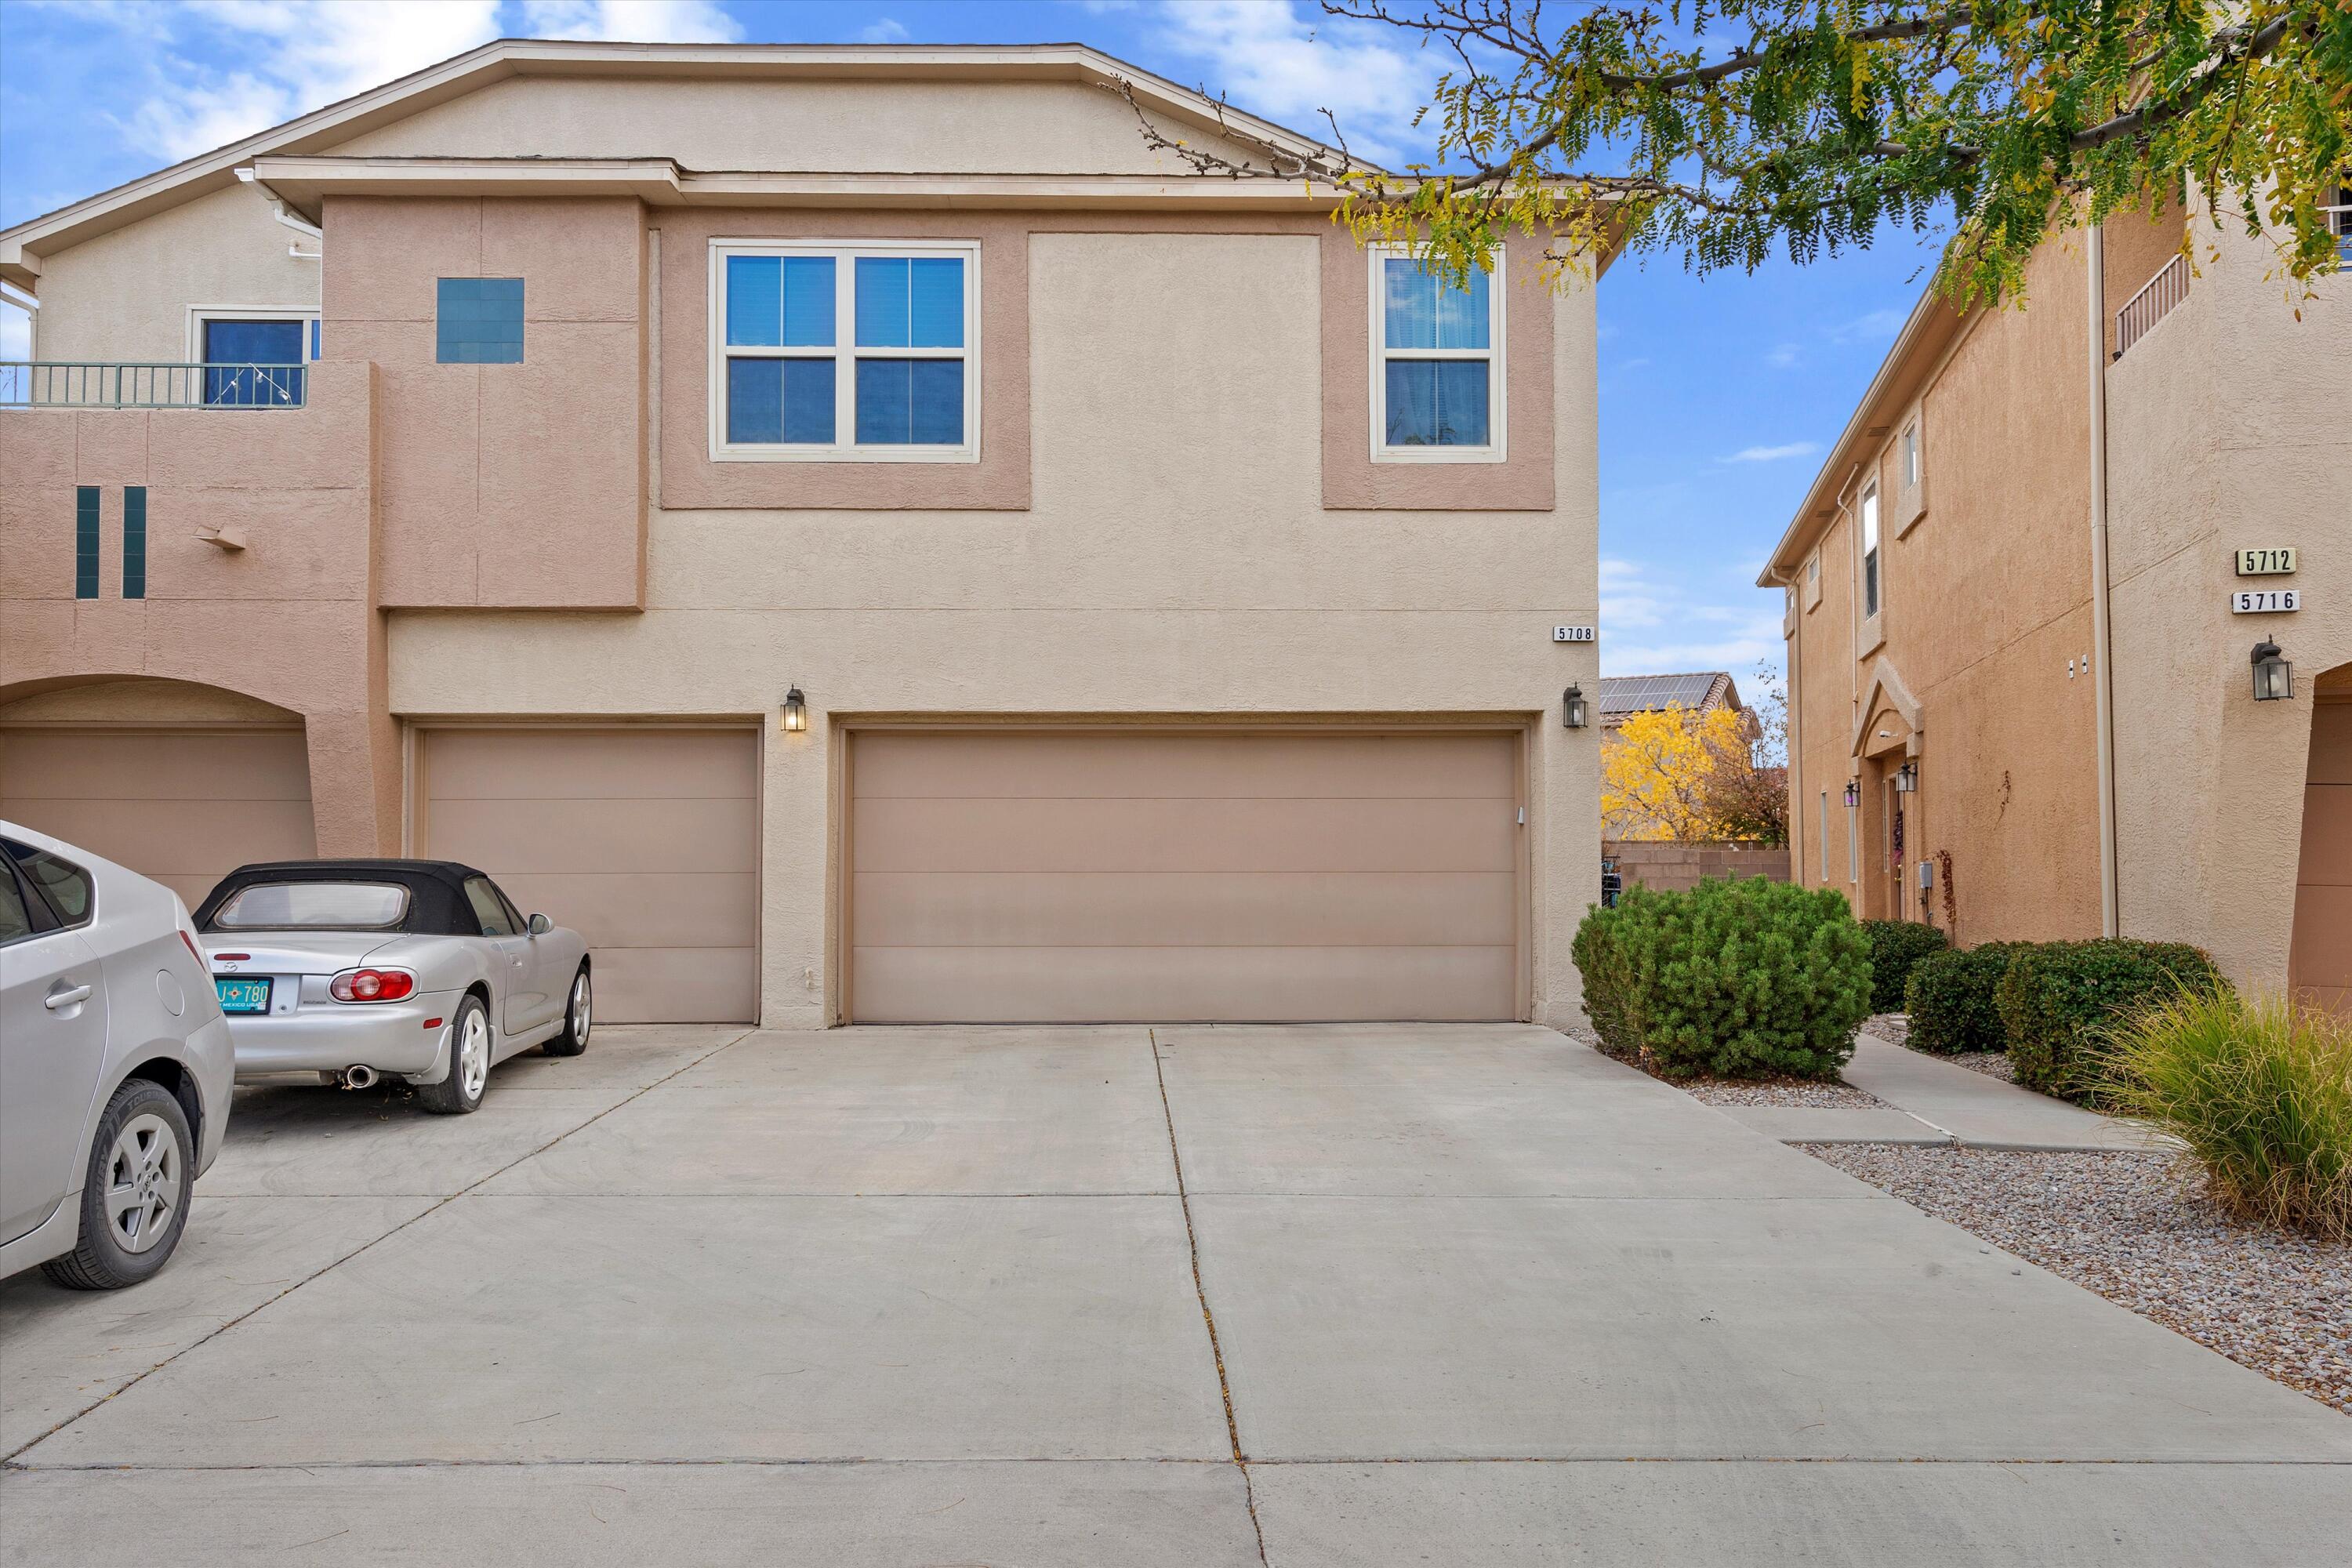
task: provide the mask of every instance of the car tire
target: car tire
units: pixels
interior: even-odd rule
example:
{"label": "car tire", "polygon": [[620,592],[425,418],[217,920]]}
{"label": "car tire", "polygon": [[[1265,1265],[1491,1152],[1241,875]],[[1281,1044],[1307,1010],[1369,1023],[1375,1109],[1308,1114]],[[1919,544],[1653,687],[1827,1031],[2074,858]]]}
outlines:
{"label": "car tire", "polygon": [[559,1035],[544,1042],[541,1047],[544,1055],[554,1057],[573,1057],[583,1053],[587,1047],[593,1022],[593,993],[589,965],[583,963],[578,970],[568,995],[563,1027]]}
{"label": "car tire", "polygon": [[416,1085],[417,1102],[424,1110],[436,1114],[465,1114],[478,1110],[486,1091],[492,1046],[488,1012],[478,997],[469,994],[463,998],[452,1020],[449,1069],[439,1083]]}
{"label": "car tire", "polygon": [[112,1289],[142,1283],[166,1265],[184,1230],[194,1179],[195,1142],[183,1108],[173,1093],[150,1079],[131,1079],[118,1088],[97,1123],[81,1193],[79,1235],[75,1250],[43,1264],[44,1274],[58,1286],[82,1290]]}

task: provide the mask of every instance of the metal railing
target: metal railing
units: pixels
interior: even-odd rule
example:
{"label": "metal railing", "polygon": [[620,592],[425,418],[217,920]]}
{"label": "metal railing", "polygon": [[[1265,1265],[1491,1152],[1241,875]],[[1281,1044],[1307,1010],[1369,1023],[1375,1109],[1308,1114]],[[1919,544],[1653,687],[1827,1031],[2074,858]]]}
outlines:
{"label": "metal railing", "polygon": [[304,406],[308,367],[299,364],[47,362],[0,362],[0,407],[107,408],[144,409],[223,407],[244,408]]}
{"label": "metal railing", "polygon": [[2118,359],[2187,297],[2191,278],[2186,256],[2174,255],[2115,316],[2115,358]]}

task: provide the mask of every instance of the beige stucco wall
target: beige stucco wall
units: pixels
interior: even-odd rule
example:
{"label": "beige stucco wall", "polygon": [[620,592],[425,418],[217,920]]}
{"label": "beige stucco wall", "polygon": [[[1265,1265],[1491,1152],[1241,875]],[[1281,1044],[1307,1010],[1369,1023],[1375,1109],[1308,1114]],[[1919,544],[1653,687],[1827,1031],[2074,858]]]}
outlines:
{"label": "beige stucco wall", "polygon": [[[1133,109],[1108,91],[1075,82],[719,79],[640,75],[626,79],[513,77],[332,148],[352,155],[512,156],[537,152],[576,157],[667,157],[698,171],[940,172],[1026,174],[1186,174],[1181,159],[1148,148]],[[1161,130],[1192,143],[1256,156],[1190,127],[1162,120]]]}
{"label": "beige stucco wall", "polygon": [[[1598,887],[1597,729],[1566,731],[1558,720],[1560,688],[1598,679],[1591,646],[1551,643],[1553,624],[1593,618],[1597,601],[1594,321],[1589,288],[1554,300],[1555,510],[1504,513],[1325,510],[1321,495],[1318,235],[1038,233],[1028,249],[1034,497],[1024,511],[655,510],[650,523],[646,614],[634,616],[477,613],[391,616],[390,702],[403,715],[766,716],[763,1019],[772,1025],[831,1021],[839,721],[887,714],[1208,721],[1275,716],[1387,723],[1479,717],[1528,726],[1534,1016],[1567,1018],[1580,994],[1568,941]],[[776,734],[772,718],[786,687],[797,683],[813,706],[806,735]]]}
{"label": "beige stucco wall", "polygon": [[[2352,278],[2325,279],[2302,300],[2273,277],[2262,242],[2201,226],[2196,235],[2200,268],[2185,300],[2116,363],[2108,374],[2120,902],[2125,934],[2200,942],[2240,984],[2274,990],[2285,984],[2315,678],[2352,659],[2352,506],[2344,481],[2352,469]],[[2280,644],[2297,669],[2294,701],[2256,704],[2251,698],[2250,648],[2265,636]],[[2302,565],[2294,576],[2235,579],[2231,559],[2237,548],[2294,545]],[[2297,587],[2306,601],[2298,613],[2235,616],[2227,601],[2238,587]]]}
{"label": "beige stucco wall", "polygon": [[320,262],[289,256],[289,246],[315,252],[317,241],[277,222],[267,201],[250,186],[223,190],[42,258],[38,310],[34,313],[34,358],[47,361],[183,362],[192,358],[188,314],[192,306],[311,311],[320,304]]}

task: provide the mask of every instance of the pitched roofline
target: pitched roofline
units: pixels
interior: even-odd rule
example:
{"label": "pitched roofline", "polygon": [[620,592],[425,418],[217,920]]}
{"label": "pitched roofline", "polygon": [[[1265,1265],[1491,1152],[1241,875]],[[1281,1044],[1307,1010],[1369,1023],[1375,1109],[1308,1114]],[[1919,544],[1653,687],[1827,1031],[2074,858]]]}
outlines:
{"label": "pitched roofline", "polygon": [[1883,440],[1900,411],[1917,396],[1923,383],[1956,337],[1965,320],[1931,281],[1924,289],[1759,576],[1756,586],[1767,588],[1791,584],[1806,553],[1832,517],[1854,467],[1864,460],[1874,443]]}
{"label": "pitched roofline", "polygon": [[514,75],[610,76],[649,70],[668,75],[950,79],[1064,79],[1100,86],[1126,82],[1142,106],[1208,131],[1228,128],[1302,157],[1337,155],[1337,150],[1259,117],[1234,109],[1083,44],[993,45],[734,45],[595,43],[502,38],[226,145],[0,231],[0,278],[29,289],[40,273],[38,258],[236,183],[238,168],[262,153],[307,152],[358,135]]}

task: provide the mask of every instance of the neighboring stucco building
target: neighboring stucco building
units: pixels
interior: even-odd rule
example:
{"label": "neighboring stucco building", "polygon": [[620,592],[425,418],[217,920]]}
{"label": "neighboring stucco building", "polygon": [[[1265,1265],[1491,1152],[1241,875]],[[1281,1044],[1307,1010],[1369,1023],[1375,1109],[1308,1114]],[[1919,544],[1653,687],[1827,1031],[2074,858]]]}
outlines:
{"label": "neighboring stucco building", "polygon": [[[2046,245],[2029,265],[2027,306],[1957,314],[1932,293],[1920,300],[1760,578],[1787,593],[1793,858],[1801,880],[1847,889],[1863,914],[1955,923],[1961,942],[2100,935],[2184,940],[2207,947],[2239,984],[2352,1005],[2352,278],[2336,273],[2298,303],[2258,240],[2200,225],[2189,267],[2178,211],[2164,223],[2136,216]],[[2294,666],[2291,700],[2255,700],[2252,657],[2267,640]],[[2238,576],[2238,552],[2294,551],[2293,573]]]}
{"label": "neighboring stucco building", "polygon": [[[1592,646],[1555,644],[1549,628],[1596,612],[1595,331],[1591,284],[1548,289],[1517,237],[1486,288],[1450,292],[1328,222],[1334,194],[1294,180],[1203,178],[1146,144],[1130,103],[1196,142],[1220,134],[1207,101],[1082,47],[614,47],[504,41],[0,235],[0,278],[38,295],[35,356],[0,424],[0,810],[199,891],[246,858],[404,851],[473,861],[591,939],[605,1019],[856,1020],[1567,1018],[1580,997],[1569,942],[1598,884],[1597,730],[1562,726],[1561,689],[1596,678]],[[1230,110],[1248,157],[1314,143]]]}

